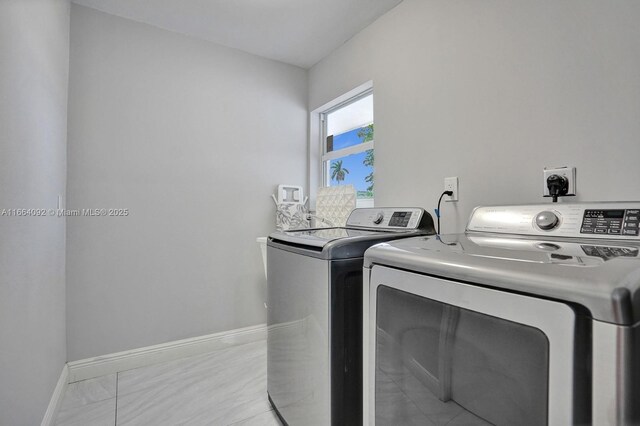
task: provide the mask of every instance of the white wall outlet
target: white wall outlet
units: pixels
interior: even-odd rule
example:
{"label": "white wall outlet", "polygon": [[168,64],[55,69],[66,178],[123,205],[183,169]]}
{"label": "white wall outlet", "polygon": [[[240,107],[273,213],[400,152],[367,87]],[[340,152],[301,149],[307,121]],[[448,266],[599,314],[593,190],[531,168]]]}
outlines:
{"label": "white wall outlet", "polygon": [[444,198],[447,201],[458,201],[458,177],[446,177],[444,180],[444,190],[447,191],[452,191],[454,195],[450,196],[445,195]]}
{"label": "white wall outlet", "polygon": [[576,195],[576,168],[564,166],[564,167],[547,168],[545,167],[543,171],[543,197],[551,197],[547,184],[547,179],[551,176],[555,174],[565,177],[568,181],[568,192],[565,196],[572,196]]}

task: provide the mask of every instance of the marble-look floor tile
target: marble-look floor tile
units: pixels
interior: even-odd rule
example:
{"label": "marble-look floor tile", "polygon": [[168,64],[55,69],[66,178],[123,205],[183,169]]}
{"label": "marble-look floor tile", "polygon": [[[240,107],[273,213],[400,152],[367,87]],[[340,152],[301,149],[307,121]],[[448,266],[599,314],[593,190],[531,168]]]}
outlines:
{"label": "marble-look floor tile", "polygon": [[254,416],[250,418],[239,421],[228,426],[282,426],[277,416],[274,411],[269,411],[264,413]]}
{"label": "marble-look floor tile", "polygon": [[121,396],[155,387],[159,385],[195,375],[199,372],[224,370],[229,366],[255,356],[260,357],[262,353],[266,353],[266,341],[259,341],[223,349],[209,353],[148,366],[118,373],[118,395]]}
{"label": "marble-look floor tile", "polygon": [[55,426],[114,426],[116,413],[116,398],[105,400],[67,409],[61,409],[57,416]]}
{"label": "marble-look floor tile", "polygon": [[61,410],[78,407],[84,405],[93,403],[116,397],[116,373],[92,379],[85,380],[69,384],[65,393],[61,406]]}
{"label": "marble-look floor tile", "polygon": [[200,356],[167,365],[157,365],[121,373],[118,380],[118,402],[117,425],[145,424],[170,425],[174,424],[189,425],[227,425],[271,410],[266,395],[266,342],[257,342],[215,352],[206,356]]}

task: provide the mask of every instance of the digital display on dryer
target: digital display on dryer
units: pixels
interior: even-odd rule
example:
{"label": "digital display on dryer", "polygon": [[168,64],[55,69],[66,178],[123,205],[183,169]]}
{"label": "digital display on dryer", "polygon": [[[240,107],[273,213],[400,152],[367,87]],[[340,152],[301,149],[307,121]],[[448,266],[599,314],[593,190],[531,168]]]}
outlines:
{"label": "digital display on dryer", "polygon": [[580,231],[581,234],[606,234],[610,236],[638,236],[640,228],[639,210],[609,209],[603,210],[585,210]]}
{"label": "digital display on dryer", "polygon": [[588,218],[617,219],[623,219],[625,212],[625,210],[586,210],[584,218]]}

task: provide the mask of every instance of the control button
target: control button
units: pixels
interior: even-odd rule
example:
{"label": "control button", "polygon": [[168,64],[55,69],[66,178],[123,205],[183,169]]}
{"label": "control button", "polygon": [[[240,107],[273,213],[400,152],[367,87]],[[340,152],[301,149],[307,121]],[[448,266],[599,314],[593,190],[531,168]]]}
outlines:
{"label": "control button", "polygon": [[638,234],[638,229],[626,229],[623,231],[623,235],[628,235],[637,236]]}
{"label": "control button", "polygon": [[627,216],[626,219],[628,221],[638,221],[638,216]]}
{"label": "control button", "polygon": [[581,233],[592,233],[594,232],[593,228],[589,228],[585,227],[581,229]]}
{"label": "control button", "polygon": [[609,229],[608,232],[610,234],[621,234],[621,230],[619,229]]}
{"label": "control button", "polygon": [[638,227],[638,223],[634,222],[626,222],[625,224],[625,228],[636,228]]}
{"label": "control button", "polygon": [[607,233],[607,229],[603,228],[596,228],[594,233],[603,234]]}
{"label": "control button", "polygon": [[628,215],[635,215],[640,214],[640,210],[628,210],[626,211]]}
{"label": "control button", "polygon": [[543,211],[538,214],[535,219],[535,222],[538,227],[543,230],[551,230],[558,226],[559,222],[559,218],[554,212],[548,211]]}
{"label": "control button", "polygon": [[383,221],[384,217],[384,214],[381,212],[379,212],[376,216],[373,221],[374,224],[379,224]]}

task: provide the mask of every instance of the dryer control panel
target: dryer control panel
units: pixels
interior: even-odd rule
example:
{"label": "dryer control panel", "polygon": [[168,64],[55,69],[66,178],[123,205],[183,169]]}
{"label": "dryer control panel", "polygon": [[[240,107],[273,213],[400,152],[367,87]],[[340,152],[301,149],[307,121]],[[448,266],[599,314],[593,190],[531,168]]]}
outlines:
{"label": "dryer control panel", "polygon": [[639,227],[640,209],[587,209],[584,213],[580,233],[583,234],[599,234],[618,235],[633,236],[637,237],[639,234]]}
{"label": "dryer control panel", "polygon": [[600,203],[581,203],[571,204],[567,203],[482,207],[477,208],[472,212],[466,231],[525,235],[541,235],[550,236],[607,239],[628,239],[640,241],[640,202],[604,202]]}

